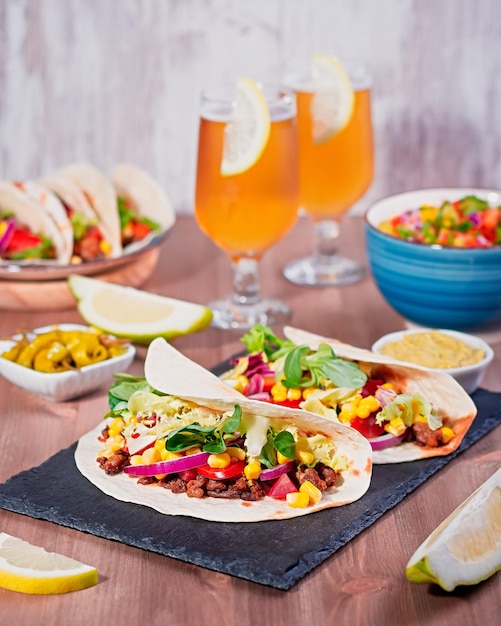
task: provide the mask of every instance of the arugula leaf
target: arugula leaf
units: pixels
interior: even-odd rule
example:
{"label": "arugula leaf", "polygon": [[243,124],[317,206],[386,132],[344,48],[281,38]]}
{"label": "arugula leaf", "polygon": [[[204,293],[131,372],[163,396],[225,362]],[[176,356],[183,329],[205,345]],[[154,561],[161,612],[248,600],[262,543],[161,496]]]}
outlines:
{"label": "arugula leaf", "polygon": [[168,434],[166,439],[165,446],[168,451],[177,452],[196,446],[200,446],[203,451],[215,454],[223,452],[226,448],[224,433],[233,433],[239,428],[242,411],[240,406],[236,404],[233,414],[228,418],[215,425],[203,426],[197,423],[179,427]]}
{"label": "arugula leaf", "polygon": [[134,392],[141,390],[157,394],[158,395],[165,395],[151,387],[147,382],[145,377],[136,377],[126,373],[118,373],[113,376],[118,380],[112,383],[108,391],[108,403],[110,408],[113,409],[121,402],[127,402]]}
{"label": "arugula leaf", "polygon": [[[344,360],[338,357],[330,345],[326,344],[320,344],[315,352],[307,346],[299,346],[289,353],[285,359],[284,370],[285,379],[281,381],[285,387],[292,388],[311,387],[309,386],[324,387],[324,380],[330,381],[337,387],[360,388],[365,384],[368,376],[353,362]],[[307,373],[305,377],[302,372]]]}
{"label": "arugula leaf", "polygon": [[273,331],[267,325],[258,324],[251,328],[248,333],[242,336],[241,340],[246,346],[248,352],[253,353],[262,351],[268,359],[274,361],[286,354],[296,346],[290,339],[282,339],[273,333]]}

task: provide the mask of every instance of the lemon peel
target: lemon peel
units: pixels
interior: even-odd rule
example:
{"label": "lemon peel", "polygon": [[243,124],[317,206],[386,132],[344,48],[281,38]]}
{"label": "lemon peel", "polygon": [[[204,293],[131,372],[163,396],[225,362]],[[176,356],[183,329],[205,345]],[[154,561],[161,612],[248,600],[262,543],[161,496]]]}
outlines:
{"label": "lemon peel", "polygon": [[222,176],[231,176],[243,173],[255,165],[264,151],[268,142],[271,128],[270,115],[266,100],[257,82],[250,79],[241,77],[237,79],[236,90],[236,100],[231,119],[225,127],[224,136],[223,156],[220,169]]}
{"label": "lemon peel", "polygon": [[329,140],[347,126],[353,114],[355,103],[355,94],[349,76],[340,62],[334,57],[321,53],[315,53],[312,58],[313,80],[313,97],[311,103],[312,131],[314,143],[322,143]]}
{"label": "lemon peel", "polygon": [[68,285],[77,302],[79,313],[87,323],[117,337],[127,338],[134,342],[148,345],[156,336],[171,340],[182,335],[200,331],[207,327],[212,320],[212,311],[204,305],[168,297],[80,275],[71,275],[68,279]]}
{"label": "lemon peel", "polygon": [[48,552],[40,547],[0,531],[0,587],[14,591],[30,594],[60,594],[84,589],[97,584],[98,580],[98,573],[97,569],[68,557],[54,552]]}
{"label": "lemon peel", "polygon": [[435,583],[447,591],[452,591],[457,585],[473,585],[489,577],[501,568],[501,469],[499,469],[441,523],[414,553],[406,567],[406,576],[409,581],[415,583]]}

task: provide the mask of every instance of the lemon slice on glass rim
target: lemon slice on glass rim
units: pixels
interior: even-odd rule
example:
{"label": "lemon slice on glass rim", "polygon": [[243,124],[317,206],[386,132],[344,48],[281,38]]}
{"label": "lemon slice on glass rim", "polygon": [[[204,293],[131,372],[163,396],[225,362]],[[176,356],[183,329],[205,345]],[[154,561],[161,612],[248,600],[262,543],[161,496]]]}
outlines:
{"label": "lemon slice on glass rim", "polygon": [[415,552],[406,566],[406,576],[409,581],[415,583],[434,583],[451,592],[457,585],[473,585],[489,577],[501,568],[501,467],[442,522]]}
{"label": "lemon slice on glass rim", "polygon": [[79,313],[87,323],[117,337],[127,338],[136,343],[148,345],[155,337],[163,337],[167,340],[202,330],[208,326],[212,320],[212,311],[204,305],[177,299],[76,274],[68,277],[68,286],[76,300]]}
{"label": "lemon slice on glass rim", "polygon": [[236,83],[236,99],[231,119],[226,126],[224,132],[224,139],[223,154],[220,171],[223,176],[231,176],[243,173],[252,167],[260,158],[269,140],[271,123],[269,109],[265,98],[257,82],[247,78],[239,77]]}
{"label": "lemon slice on glass rim", "polygon": [[321,143],[327,141],[346,127],[353,115],[355,100],[355,96],[351,81],[343,66],[335,57],[322,53],[315,53],[312,58],[313,84],[313,97],[311,103],[312,131],[314,143]]}
{"label": "lemon slice on glass rim", "polygon": [[30,594],[57,594],[80,590],[98,584],[98,573],[97,569],[66,556],[56,553],[47,551],[40,547],[6,533],[0,532],[0,587],[14,591]]}

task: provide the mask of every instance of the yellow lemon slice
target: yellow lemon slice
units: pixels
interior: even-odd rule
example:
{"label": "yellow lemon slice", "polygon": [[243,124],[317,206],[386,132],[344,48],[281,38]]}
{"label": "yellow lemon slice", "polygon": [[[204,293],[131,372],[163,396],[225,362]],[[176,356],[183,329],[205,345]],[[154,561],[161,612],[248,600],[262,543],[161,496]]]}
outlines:
{"label": "yellow lemon slice", "polygon": [[171,298],[132,288],[110,283],[80,275],[73,275],[68,278],[68,285],[77,302],[79,312],[87,323],[115,336],[130,339],[134,342],[147,345],[156,337],[163,337],[168,340],[183,335],[202,330],[208,326],[212,319],[212,311],[204,305]]}
{"label": "yellow lemon slice", "polygon": [[57,594],[80,590],[98,584],[98,573],[97,569],[60,554],[46,551],[42,548],[31,544],[21,539],[2,532],[0,536],[0,586],[6,589],[31,594]]}
{"label": "yellow lemon slice", "polygon": [[406,566],[406,578],[413,583],[434,583],[451,592],[457,585],[472,585],[484,580],[501,569],[501,469],[499,469],[439,525],[413,555]]}
{"label": "yellow lemon slice", "polygon": [[237,84],[235,105],[230,122],[225,126],[223,154],[220,171],[223,176],[231,176],[245,172],[257,162],[262,154],[268,142],[270,134],[270,116],[268,106],[265,97],[255,81],[245,78],[238,78]]}
{"label": "yellow lemon slice", "polygon": [[340,62],[335,58],[323,53],[313,54],[312,62],[313,76],[313,96],[311,104],[312,128],[314,143],[321,143],[328,140],[342,130],[349,122],[354,111],[355,95],[350,79]]}

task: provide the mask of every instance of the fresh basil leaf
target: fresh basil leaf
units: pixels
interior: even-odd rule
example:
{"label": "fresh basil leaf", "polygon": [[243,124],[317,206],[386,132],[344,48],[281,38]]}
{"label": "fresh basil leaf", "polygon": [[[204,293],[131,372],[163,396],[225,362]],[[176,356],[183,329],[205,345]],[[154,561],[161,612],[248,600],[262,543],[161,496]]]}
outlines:
{"label": "fresh basil leaf", "polygon": [[303,378],[303,364],[304,356],[308,353],[309,349],[307,346],[298,346],[287,354],[284,364],[284,372],[285,378],[281,381],[284,386],[290,388],[297,388],[303,386],[309,386],[313,384],[313,381]]}
{"label": "fresh basil leaf", "polygon": [[273,468],[277,463],[277,457],[274,442],[274,435],[270,429],[267,434],[267,442],[263,447],[259,456],[258,459],[262,465],[269,469]]}
{"label": "fresh basil leaf", "polygon": [[242,414],[242,410],[240,406],[236,405],[233,412],[232,416],[225,421],[221,429],[222,433],[233,433],[239,429]]}

